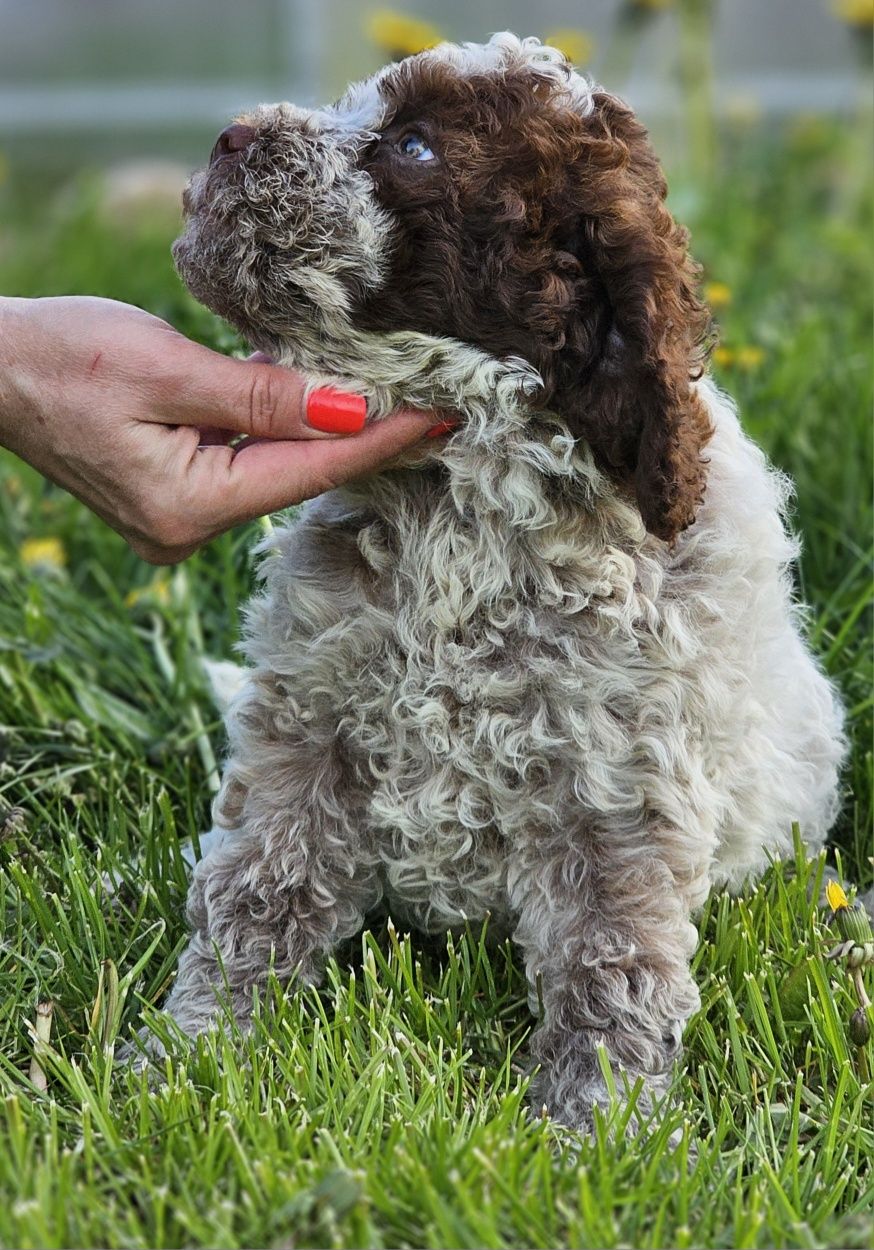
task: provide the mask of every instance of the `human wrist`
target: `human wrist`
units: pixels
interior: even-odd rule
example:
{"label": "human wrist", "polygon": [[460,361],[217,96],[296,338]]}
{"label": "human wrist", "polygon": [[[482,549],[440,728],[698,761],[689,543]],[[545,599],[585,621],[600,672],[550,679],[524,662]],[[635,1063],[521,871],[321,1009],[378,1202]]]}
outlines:
{"label": "human wrist", "polygon": [[19,452],[21,439],[17,437],[33,407],[32,367],[29,363],[32,353],[32,327],[28,333],[27,324],[29,307],[34,301],[0,295],[0,445]]}
{"label": "human wrist", "polygon": [[12,414],[16,406],[16,395],[18,388],[16,380],[18,367],[15,363],[17,353],[16,343],[20,321],[19,305],[21,301],[11,297],[0,296],[0,446],[10,446],[10,428],[13,423]]}

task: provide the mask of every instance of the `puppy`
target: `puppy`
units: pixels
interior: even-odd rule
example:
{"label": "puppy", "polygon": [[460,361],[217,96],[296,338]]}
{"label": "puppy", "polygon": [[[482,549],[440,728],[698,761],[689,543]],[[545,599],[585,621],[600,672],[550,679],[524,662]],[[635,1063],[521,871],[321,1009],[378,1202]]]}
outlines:
{"label": "puppy", "polygon": [[381,907],[417,929],[441,931],[485,918],[518,942],[541,1019],[533,1040],[534,1100],[565,1124],[585,1130],[607,1093],[596,1049],[653,1095],[665,1087],[699,996],[687,966],[698,937],[691,918],[713,885],[736,886],[791,849],[793,820],[815,851],[837,812],[843,722],[835,693],[804,646],[790,575],[796,545],[782,521],[789,486],[741,431],[732,406],[705,375],[709,327],[683,231],[665,209],[665,182],[642,127],[622,102],[579,77],[556,49],[501,33],[485,45],[441,46],[384,69],[324,110],[264,106],[228,128],[186,194],[187,224],[174,255],[190,291],[278,361],[367,396],[371,421],[399,404],[454,409],[461,419],[452,436],[353,486],[322,495],[279,532],[246,621],[247,678],[228,715],[230,751],[215,809],[215,844],[194,873],[188,905],[192,935],[167,1006],[185,1032],[206,1029],[225,994],[242,1022],[270,967],[285,979],[315,983],[327,953]]}

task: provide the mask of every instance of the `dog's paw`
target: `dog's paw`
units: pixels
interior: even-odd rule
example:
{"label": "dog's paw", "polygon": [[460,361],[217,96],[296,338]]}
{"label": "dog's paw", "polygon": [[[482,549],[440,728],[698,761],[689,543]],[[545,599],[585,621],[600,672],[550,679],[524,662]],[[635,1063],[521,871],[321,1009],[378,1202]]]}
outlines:
{"label": "dog's paw", "polygon": [[131,1039],[116,1046],[115,1051],[116,1063],[124,1066],[134,1073],[139,1074],[148,1070],[158,1082],[162,1079],[159,1075],[163,1061],[168,1054],[164,1041],[149,1029],[142,1027],[136,1031]]}
{"label": "dog's paw", "polygon": [[607,1123],[611,1134],[619,1133],[632,1137],[648,1130],[654,1122],[654,1112],[665,1100],[670,1083],[667,1077],[639,1076],[620,1068],[610,1086],[600,1071],[590,1072],[584,1076],[568,1074],[558,1078],[543,1072],[536,1074],[529,1087],[529,1107],[534,1116],[547,1115],[558,1124],[584,1135],[592,1135],[595,1129],[596,1107]]}

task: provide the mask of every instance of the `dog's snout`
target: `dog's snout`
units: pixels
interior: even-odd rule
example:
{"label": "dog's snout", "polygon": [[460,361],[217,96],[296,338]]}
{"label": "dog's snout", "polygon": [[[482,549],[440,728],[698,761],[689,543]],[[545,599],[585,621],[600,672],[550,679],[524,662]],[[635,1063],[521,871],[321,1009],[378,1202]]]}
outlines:
{"label": "dog's snout", "polygon": [[210,165],[223,157],[245,151],[256,139],[257,133],[253,127],[240,123],[233,123],[224,129],[219,136],[213,148],[210,159]]}

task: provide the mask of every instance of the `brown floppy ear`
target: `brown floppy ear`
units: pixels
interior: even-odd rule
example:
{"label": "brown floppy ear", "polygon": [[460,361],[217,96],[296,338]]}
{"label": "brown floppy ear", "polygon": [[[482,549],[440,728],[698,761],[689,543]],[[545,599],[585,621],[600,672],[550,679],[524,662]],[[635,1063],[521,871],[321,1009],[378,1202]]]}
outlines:
{"label": "brown floppy ear", "polygon": [[583,314],[589,361],[576,387],[565,390],[567,420],[589,443],[601,466],[633,489],[647,530],[670,541],[693,521],[704,492],[706,465],[701,452],[712,432],[708,415],[690,384],[702,374],[709,346],[710,319],[696,292],[698,270],[687,253],[688,232],[676,224],[665,206],[666,183],[645,131],[625,105],[609,95],[596,92],[580,153],[579,201],[583,211],[572,245],[586,276]]}

